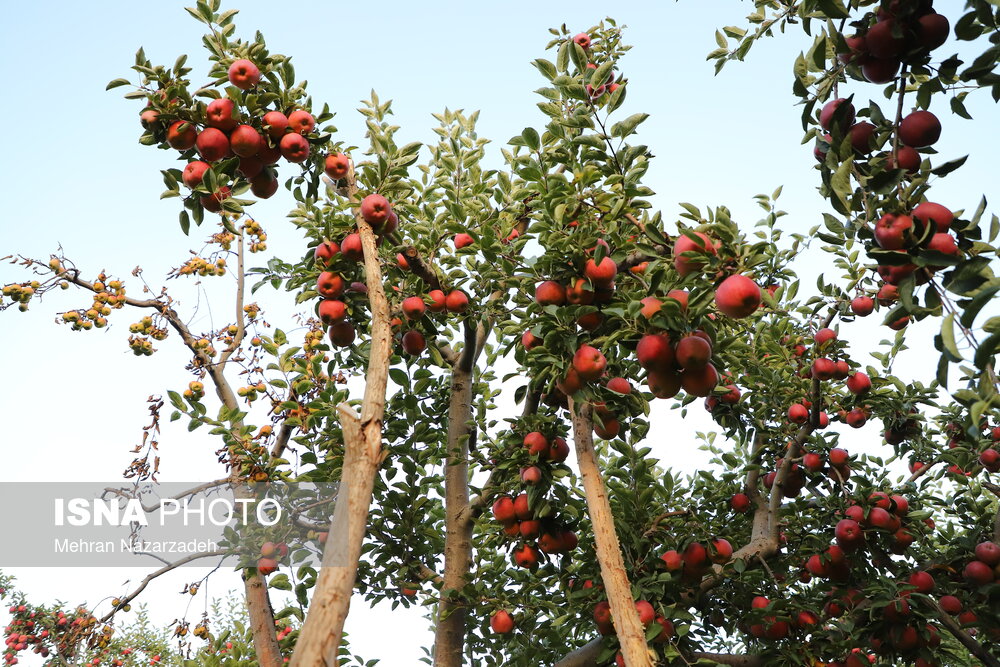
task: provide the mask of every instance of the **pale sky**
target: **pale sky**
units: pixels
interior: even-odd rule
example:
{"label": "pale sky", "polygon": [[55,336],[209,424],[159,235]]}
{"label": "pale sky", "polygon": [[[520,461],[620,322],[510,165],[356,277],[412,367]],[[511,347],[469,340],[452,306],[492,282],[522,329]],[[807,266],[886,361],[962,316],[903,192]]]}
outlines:
{"label": "pale sky", "polygon": [[[138,264],[151,285],[159,287],[166,272],[200,248],[207,226],[184,238],[177,225],[178,200],[158,200],[163,184],[158,170],[177,165],[175,154],[138,145],[140,103],[121,99],[122,90],[103,91],[109,79],[136,76],[128,69],[140,44],[154,62],[171,65],[180,53],[190,54],[189,66],[203,67],[200,25],[176,3],[141,4],[117,1],[46,6],[7,2],[0,33],[6,56],[0,60],[0,78],[7,93],[0,110],[7,154],[0,166],[4,195],[0,219],[0,257],[14,252],[45,259],[60,244],[90,279],[102,268],[135,284],[129,274]],[[526,126],[545,123],[533,91],[545,82],[531,65],[551,38],[547,29],[565,22],[575,34],[602,20],[611,4],[582,0],[573,3],[319,2],[306,0],[292,4],[247,2],[237,18],[238,34],[248,37],[262,30],[272,51],[293,55],[298,79],[307,79],[315,102],[327,101],[338,114],[333,121],[348,144],[363,145],[363,122],[354,110],[373,87],[382,99],[393,99],[399,142],[434,140],[432,114],[445,108],[482,109],[478,133],[494,142],[488,149],[492,166],[500,166],[499,149]],[[678,201],[729,206],[746,230],[761,216],[752,196],[782,186],[787,229],[804,233],[831,210],[814,190],[819,181],[811,145],[801,145],[800,111],[791,92],[791,61],[810,42],[798,31],[756,45],[745,64],[732,63],[716,78],[704,55],[715,48],[714,28],[742,23],[752,3],[722,0],[651,3],[614,2],[615,14],[633,48],[620,67],[631,83],[621,117],[640,111],[651,113],[637,137],[657,156],[646,178],[667,220],[675,219]],[[84,295],[71,289],[33,305],[29,313],[4,312],[0,358],[6,379],[0,386],[0,415],[5,423],[3,481],[119,480],[147,420],[145,398],[187,385],[183,354],[171,337],[153,357],[136,358],[127,349],[128,325],[140,317],[117,311],[108,330],[77,333],[52,323],[56,312],[87,305]],[[999,152],[995,106],[985,93],[967,105],[977,120],[969,122],[936,107],[944,124],[939,161],[973,153],[963,170],[935,185],[935,200],[955,208],[975,209],[981,195],[995,192],[995,157]],[[388,607],[371,610],[358,598],[347,626],[357,653],[391,665],[414,664],[429,636],[418,613],[391,612],[397,634],[389,644],[376,626],[390,617]],[[122,579],[144,575],[113,570],[59,571],[24,568],[12,572],[36,601],[93,602],[121,590]],[[161,439],[163,480],[197,482],[221,476],[213,461],[216,443],[199,431],[192,437],[180,423],[165,427]],[[707,458],[686,435],[712,426],[700,409],[683,423],[664,409],[654,418],[653,454],[688,472]],[[293,202],[285,190],[251,210],[267,229],[269,250],[286,257],[300,254],[305,243],[282,218]],[[189,601],[176,595],[181,583],[201,575],[192,570],[151,586],[146,597],[163,623],[177,616]],[[917,324],[905,367],[917,377],[931,377],[937,356],[930,346],[934,324]],[[273,323],[287,322],[295,308],[266,288],[257,295]],[[229,302],[222,299],[199,309],[191,325],[207,327],[229,319]],[[850,435],[851,451],[875,451],[880,445],[875,425]],[[869,321],[846,334],[853,341],[879,340],[889,334]],[[871,96],[887,108],[879,86],[854,82],[847,87],[859,103]],[[221,573],[207,594],[219,596],[238,582],[232,573]],[[199,293],[173,280],[185,309],[194,307]],[[0,284],[24,279],[19,268],[1,265]],[[815,282],[817,262],[802,268],[804,292]],[[16,508],[3,507],[0,512],[16,521]],[[940,52],[956,51],[952,40]]]}

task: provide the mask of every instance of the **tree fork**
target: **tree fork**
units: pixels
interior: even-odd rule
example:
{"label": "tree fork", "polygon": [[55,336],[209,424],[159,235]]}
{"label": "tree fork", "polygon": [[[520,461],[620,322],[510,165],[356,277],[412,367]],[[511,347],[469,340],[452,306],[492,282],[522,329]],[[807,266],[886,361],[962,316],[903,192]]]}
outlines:
{"label": "tree fork", "polygon": [[600,473],[593,441],[593,423],[591,417],[591,407],[587,404],[579,405],[570,397],[569,404],[573,422],[573,436],[580,472],[583,482],[589,514],[593,527],[597,556],[601,571],[602,581],[605,587],[626,667],[652,667],[644,631],[632,597],[606,488]]}

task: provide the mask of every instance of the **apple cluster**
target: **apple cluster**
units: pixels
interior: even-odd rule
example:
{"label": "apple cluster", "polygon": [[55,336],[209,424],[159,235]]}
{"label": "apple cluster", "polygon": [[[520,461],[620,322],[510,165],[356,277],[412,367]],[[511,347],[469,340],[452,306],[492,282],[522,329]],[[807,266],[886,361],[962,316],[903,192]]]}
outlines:
{"label": "apple cluster", "polygon": [[[248,184],[252,193],[261,200],[271,197],[278,189],[276,166],[281,159],[293,164],[301,164],[310,157],[311,143],[319,141],[316,120],[310,112],[303,108],[269,110],[258,114],[239,107],[240,95],[217,97],[204,108],[176,109],[176,102],[165,105],[163,90],[149,95],[147,107],[140,116],[143,126],[156,137],[189,159],[181,174],[181,181],[194,192],[203,210],[221,212],[224,201],[232,196],[235,181],[241,179]],[[261,70],[248,59],[237,59],[228,68],[228,82],[239,91],[256,91],[261,81]],[[220,183],[219,176],[224,176],[226,181]]]}
{"label": "apple cluster", "polygon": [[271,574],[279,569],[279,562],[283,559],[287,557],[289,549],[286,543],[282,542],[277,543],[268,541],[261,546],[260,552],[260,556],[257,561],[256,568],[258,573],[263,576]]}

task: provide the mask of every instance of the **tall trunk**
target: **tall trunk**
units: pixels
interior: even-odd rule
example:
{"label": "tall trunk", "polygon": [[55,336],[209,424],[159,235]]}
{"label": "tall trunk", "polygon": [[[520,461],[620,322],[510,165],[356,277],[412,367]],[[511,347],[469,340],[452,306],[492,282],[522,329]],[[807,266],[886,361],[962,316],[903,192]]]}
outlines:
{"label": "tall trunk", "polygon": [[[343,631],[356,578],[377,471],[382,460],[382,427],[385,408],[389,363],[392,352],[392,337],[389,308],[384,289],[375,235],[369,224],[357,213],[356,218],[363,249],[365,274],[371,313],[371,339],[365,391],[359,417],[347,403],[337,406],[346,446],[340,485],[320,571],[306,618],[290,664],[294,667],[337,666]],[[358,203],[357,187],[352,163],[348,176],[349,196],[354,204]]]}
{"label": "tall trunk", "polygon": [[[463,652],[468,612],[467,603],[458,592],[466,585],[472,558],[472,516],[470,504],[468,468],[470,429],[473,389],[472,367],[476,354],[474,336],[466,335],[466,346],[452,373],[447,439],[447,462],[445,470],[446,535],[445,540],[445,560],[441,601],[439,605],[434,654],[434,667],[460,667],[463,662]],[[466,322],[467,332],[471,326]]]}
{"label": "tall trunk", "polygon": [[600,473],[593,441],[593,425],[590,405],[578,405],[570,399],[570,409],[573,416],[573,436],[590,518],[592,522],[599,565],[626,667],[652,667],[644,631],[632,598],[629,581],[626,572],[606,488]]}
{"label": "tall trunk", "polygon": [[276,635],[273,611],[269,598],[267,588],[263,578],[254,572],[248,575],[244,574],[245,599],[247,606],[255,653],[261,667],[278,667],[283,664],[279,646]]}

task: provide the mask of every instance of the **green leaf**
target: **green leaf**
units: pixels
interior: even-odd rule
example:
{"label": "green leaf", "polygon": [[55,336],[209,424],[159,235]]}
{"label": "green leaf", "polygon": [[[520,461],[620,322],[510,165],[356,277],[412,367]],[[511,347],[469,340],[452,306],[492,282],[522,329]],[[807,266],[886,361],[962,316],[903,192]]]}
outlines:
{"label": "green leaf", "polygon": [[538,151],[540,147],[540,139],[537,131],[534,128],[528,127],[523,130],[522,135],[521,135],[527,147],[534,151]]}
{"label": "green leaf", "polygon": [[650,114],[642,113],[636,113],[611,126],[610,134],[615,137],[625,137],[633,133],[636,127],[648,118]]}
{"label": "green leaf", "polygon": [[835,19],[848,18],[850,15],[848,10],[843,3],[842,0],[817,0],[818,8],[829,18]]}
{"label": "green leaf", "polygon": [[950,313],[943,319],[941,330],[941,336],[945,354],[947,355],[952,362],[959,362],[963,359],[957,347],[954,329],[954,325],[955,313]]}
{"label": "green leaf", "polygon": [[126,79],[122,78],[116,78],[109,82],[106,86],[106,91],[115,88],[126,85],[129,85],[130,82]]}

